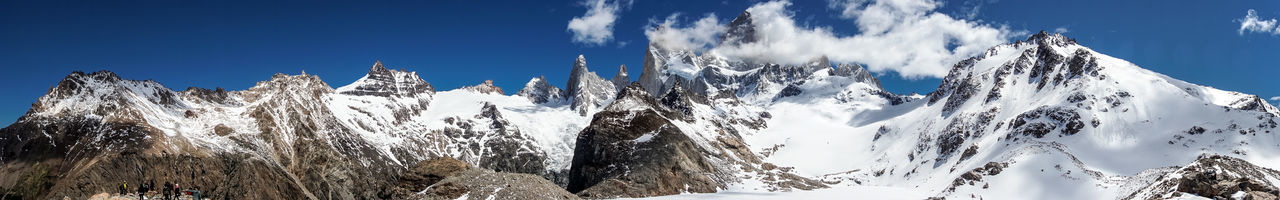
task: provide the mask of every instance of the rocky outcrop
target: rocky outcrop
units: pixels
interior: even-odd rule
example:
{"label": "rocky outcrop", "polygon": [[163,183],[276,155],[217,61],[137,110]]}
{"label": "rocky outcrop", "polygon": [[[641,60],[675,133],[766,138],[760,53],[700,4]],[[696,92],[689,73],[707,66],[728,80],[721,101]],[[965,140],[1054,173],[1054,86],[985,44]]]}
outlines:
{"label": "rocky outcrop", "polygon": [[585,116],[602,106],[603,103],[609,100],[617,92],[615,86],[607,80],[601,78],[595,73],[588,70],[584,56],[579,55],[573,66],[569,79],[566,85],[565,96],[570,103],[571,108],[579,112],[579,114]]}
{"label": "rocky outcrop", "polygon": [[[587,198],[642,197],[687,193],[703,193],[714,192],[742,179],[733,175],[735,170],[744,170],[758,173],[763,177],[775,177],[764,182],[779,190],[823,188],[824,184],[787,173],[760,169],[760,161],[742,142],[738,132],[745,131],[728,124],[735,123],[749,123],[748,120],[734,120],[723,116],[715,119],[697,110],[708,109],[709,101],[703,97],[676,87],[659,99],[655,99],[636,83],[620,92],[614,102],[595,115],[590,125],[578,134],[567,190]],[[682,123],[707,124],[717,128],[705,130],[699,129],[684,129],[676,125],[677,120]]]}
{"label": "rocky outcrop", "polygon": [[441,131],[450,141],[450,149],[457,150],[457,155],[452,155],[470,163],[474,163],[479,167],[494,170],[500,172],[509,172],[524,173],[548,176],[548,179],[555,179],[544,164],[548,156],[537,145],[533,139],[522,133],[505,119],[499,109],[493,104],[486,102],[482,105],[480,114],[469,118],[457,117],[446,118],[445,122],[452,128],[447,128]]}
{"label": "rocky outcrop", "polygon": [[589,198],[638,197],[677,194],[688,192],[708,193],[717,191],[731,175],[716,166],[721,165],[705,157],[711,153],[695,144],[693,140],[660,113],[666,111],[638,86],[632,86],[619,93],[618,99],[605,110],[596,114],[590,126],[579,133],[572,166],[569,173],[570,181],[567,190]]}
{"label": "rocky outcrop", "polygon": [[544,76],[532,78],[529,82],[526,83],[524,88],[517,92],[516,96],[521,96],[527,98],[535,104],[539,104],[559,102],[565,98],[563,90],[548,83]]}
{"label": "rocky outcrop", "polygon": [[490,94],[505,95],[502,88],[498,87],[494,85],[492,80],[486,80],[478,85],[472,86],[468,86],[460,89],[481,93],[486,94]]}
{"label": "rocky outcrop", "polygon": [[1219,155],[1202,155],[1194,162],[1182,168],[1163,176],[1151,184],[1137,191],[1124,199],[1167,199],[1188,196],[1195,196],[1213,199],[1277,199],[1280,189],[1277,189],[1275,180],[1280,180],[1280,171],[1257,166],[1242,159]]}
{"label": "rocky outcrop", "polygon": [[352,95],[388,97],[404,97],[415,96],[421,94],[430,95],[435,93],[434,87],[420,78],[416,72],[407,72],[403,70],[392,70],[385,68],[381,61],[376,61],[365,76],[351,84],[337,89],[338,93]]}
{"label": "rocky outcrop", "polygon": [[580,199],[576,196],[540,177],[526,174],[496,172],[472,167],[460,161],[445,157],[426,160],[420,162],[409,169],[401,178],[391,197],[393,199],[467,199],[471,200],[494,199]]}
{"label": "rocky outcrop", "polygon": [[856,82],[860,82],[869,84],[877,88],[882,88],[880,81],[868,71],[861,65],[857,64],[839,64],[833,71],[829,71],[829,75],[836,76],[848,77],[852,78]]}

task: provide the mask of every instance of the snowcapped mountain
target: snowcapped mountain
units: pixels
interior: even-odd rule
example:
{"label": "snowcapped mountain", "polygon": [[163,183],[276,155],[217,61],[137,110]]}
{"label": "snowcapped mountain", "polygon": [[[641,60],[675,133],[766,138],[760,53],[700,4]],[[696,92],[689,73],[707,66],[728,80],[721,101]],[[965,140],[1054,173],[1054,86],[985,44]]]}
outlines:
{"label": "snowcapped mountain", "polygon": [[598,111],[598,108],[604,106],[611,98],[613,94],[617,93],[617,87],[611,82],[600,77],[594,72],[588,70],[585,57],[580,54],[575,61],[567,83],[566,82],[565,96],[570,104],[571,108],[578,111],[580,115],[586,116],[591,113]]}
{"label": "snowcapped mountain", "polygon": [[[50,173],[79,178],[61,178],[40,184],[5,186],[27,197],[50,196],[87,197],[92,190],[113,189],[117,181],[140,182],[154,174],[184,174],[200,172],[201,176],[179,176],[181,182],[205,186],[206,193],[221,196],[249,198],[282,198],[286,196],[313,198],[374,198],[386,195],[380,189],[395,184],[394,180],[377,177],[394,177],[413,163],[433,157],[454,157],[482,168],[499,171],[535,174],[565,184],[566,180],[558,174],[568,170],[574,135],[590,120],[565,106],[547,107],[516,96],[505,96],[491,83],[438,93],[414,72],[387,70],[379,61],[364,77],[349,85],[333,89],[314,75],[277,75],[244,91],[197,89],[175,92],[153,81],[124,80],[110,72],[72,73],[36,103],[20,121],[2,130],[0,146],[9,181],[29,180],[37,174]],[[135,166],[140,159],[169,164]],[[223,179],[218,177],[254,177],[250,179]],[[91,184],[87,191],[80,185]]]}
{"label": "snowcapped mountain", "polygon": [[[770,153],[764,161],[794,166],[801,175],[821,177],[844,184],[902,187],[918,187],[921,192],[949,198],[979,198],[1012,199],[1022,198],[1111,199],[1124,198],[1152,181],[1165,167],[1189,164],[1201,154],[1232,155],[1273,168],[1276,164],[1276,109],[1261,102],[1257,96],[1219,90],[1179,81],[1089,49],[1062,35],[1041,32],[1019,42],[993,47],[986,54],[957,63],[937,90],[919,99],[908,97],[899,105],[876,98],[841,101],[840,95],[800,96],[780,99],[768,108],[777,120],[769,121],[770,128],[745,140],[758,152]],[[807,82],[799,87],[802,94],[824,89],[805,89],[805,85],[822,82]],[[838,156],[844,158],[835,162],[816,158],[829,158]]]}
{"label": "snowcapped mountain", "polygon": [[563,90],[554,86],[547,82],[545,77],[540,76],[533,78],[528,82],[526,84],[524,88],[517,92],[516,96],[520,96],[528,98],[532,102],[536,104],[552,103],[561,102],[565,96]]}
{"label": "snowcapped mountain", "polygon": [[[71,73],[41,98],[17,122],[0,130],[0,189],[9,198],[81,198],[115,190],[120,183],[160,179],[198,186],[211,196],[236,199],[513,198],[618,198],[724,192],[728,195],[805,190],[836,191],[865,188],[924,197],[987,199],[1140,199],[1200,196],[1214,198],[1274,198],[1280,162],[1280,138],[1275,135],[1280,110],[1255,96],[1180,81],[1090,49],[1063,35],[1039,32],[1021,41],[992,47],[983,54],[955,64],[936,90],[926,95],[900,95],[885,91],[877,78],[861,65],[815,57],[802,64],[780,64],[649,44],[641,75],[632,83],[623,65],[616,76],[606,80],[588,69],[584,55],[577,56],[564,89],[549,84],[544,76],[533,78],[512,96],[491,82],[439,92],[414,72],[388,69],[378,60],[361,79],[335,89],[316,76],[277,74],[244,91],[192,88],[177,92],[153,81],[125,80],[111,72]],[[720,45],[738,45],[756,42],[753,16],[746,11],[728,25]]]}

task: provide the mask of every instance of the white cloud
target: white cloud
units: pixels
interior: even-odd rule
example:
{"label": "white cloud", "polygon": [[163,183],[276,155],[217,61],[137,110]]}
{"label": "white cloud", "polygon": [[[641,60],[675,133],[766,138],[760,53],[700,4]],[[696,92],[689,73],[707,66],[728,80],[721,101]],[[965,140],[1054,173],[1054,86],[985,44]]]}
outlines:
{"label": "white cloud", "polygon": [[961,14],[964,15],[964,19],[971,20],[975,19],[979,14],[981,10],[985,4],[993,4],[998,2],[1000,0],[965,0],[960,7]]}
{"label": "white cloud", "polygon": [[677,13],[669,16],[661,23],[651,18],[649,28],[646,28],[645,35],[651,42],[656,43],[665,48],[701,50],[715,44],[716,40],[726,29],[725,25],[720,23],[714,14],[709,14],[701,18],[690,25],[683,25],[678,22],[680,18],[681,14]]}
{"label": "white cloud", "polygon": [[1280,101],[1280,96],[1276,96],[1269,98],[1269,100],[1274,101]]}
{"label": "white cloud", "polygon": [[1247,31],[1251,33],[1256,32],[1266,33],[1270,33],[1276,35],[1280,35],[1280,27],[1277,27],[1277,19],[1265,19],[1267,20],[1260,19],[1255,10],[1249,9],[1245,17],[1241,19],[1234,20],[1241,23],[1238,34],[1243,35]]}
{"label": "white cloud", "polygon": [[1054,32],[1059,33],[1068,33],[1070,30],[1068,28],[1064,27],[1059,27],[1054,29]]}
{"label": "white cloud", "polygon": [[[712,47],[708,52],[723,56],[796,65],[820,56],[826,56],[835,63],[858,63],[866,65],[871,71],[878,72],[894,71],[906,78],[944,77],[953,64],[963,59],[981,54],[990,47],[1007,42],[1010,38],[1022,34],[1013,32],[1002,26],[998,27],[952,17],[933,11],[943,4],[933,0],[837,0],[831,2],[832,8],[840,9],[842,17],[853,21],[860,31],[856,36],[837,36],[827,27],[808,27],[796,24],[793,13],[786,9],[791,3],[787,1],[775,1],[759,3],[747,9],[756,27],[757,41],[752,43]],[[689,27],[645,30],[650,41],[666,46],[687,47],[708,47],[715,44],[725,25],[709,16]],[[658,27],[675,27],[674,17],[669,17]]]}
{"label": "white cloud", "polygon": [[619,16],[619,11],[625,6],[629,6],[631,1],[620,2],[618,1],[594,0],[587,0],[581,3],[588,8],[587,12],[582,16],[571,19],[568,25],[567,30],[573,33],[573,42],[596,46],[603,45],[613,39],[613,27]]}

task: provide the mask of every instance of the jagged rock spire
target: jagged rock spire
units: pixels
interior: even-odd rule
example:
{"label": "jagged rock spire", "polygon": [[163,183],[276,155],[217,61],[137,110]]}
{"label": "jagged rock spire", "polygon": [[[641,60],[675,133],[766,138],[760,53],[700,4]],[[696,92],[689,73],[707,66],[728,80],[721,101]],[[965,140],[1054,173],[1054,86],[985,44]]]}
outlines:
{"label": "jagged rock spire", "polygon": [[565,94],[566,99],[570,101],[572,109],[578,110],[581,115],[585,116],[593,110],[598,107],[606,100],[610,99],[617,90],[615,86],[608,80],[601,78],[596,74],[588,70],[584,55],[579,55],[574,64],[566,87]]}
{"label": "jagged rock spire", "polygon": [[628,75],[626,65],[624,64],[625,65],[621,65],[619,70],[614,77],[610,80],[614,85],[616,89],[616,90],[620,91],[624,89],[630,83],[630,79]]}

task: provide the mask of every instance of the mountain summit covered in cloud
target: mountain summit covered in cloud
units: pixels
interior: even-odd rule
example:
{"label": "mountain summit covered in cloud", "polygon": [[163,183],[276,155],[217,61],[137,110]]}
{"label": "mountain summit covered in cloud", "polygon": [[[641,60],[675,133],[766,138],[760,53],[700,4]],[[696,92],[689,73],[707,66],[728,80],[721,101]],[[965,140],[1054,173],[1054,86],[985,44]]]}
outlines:
{"label": "mountain summit covered in cloud", "polygon": [[[417,72],[391,69],[377,60],[360,79],[335,88],[314,74],[275,74],[245,90],[190,88],[178,91],[152,80],[129,80],[109,71],[72,72],[52,87],[16,122],[0,130],[0,190],[4,198],[37,199],[137,198],[137,186],[155,180],[198,189],[207,197],[230,199],[580,199],[619,198],[834,199],[856,197],[878,199],[1150,199],[1195,198],[1276,199],[1280,180],[1279,109],[1257,95],[1221,90],[1176,79],[1101,52],[1063,34],[1041,31],[1008,43],[1014,32],[940,14],[934,1],[834,1],[844,17],[855,18],[863,34],[838,37],[822,29],[796,26],[784,0],[756,4],[725,24],[710,15],[686,26],[667,20],[644,31],[650,40],[643,53],[642,73],[633,80],[624,65],[608,80],[590,69],[613,70],[588,63],[591,54],[565,55],[559,73],[569,74],[563,89],[541,76],[531,77],[518,92],[508,95],[492,81],[441,91]],[[942,77],[941,83],[928,94],[894,94],[874,73],[892,70],[907,76]],[[616,6],[599,0],[590,6]]]}

